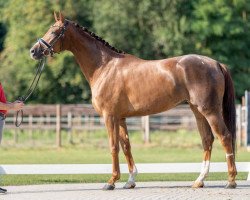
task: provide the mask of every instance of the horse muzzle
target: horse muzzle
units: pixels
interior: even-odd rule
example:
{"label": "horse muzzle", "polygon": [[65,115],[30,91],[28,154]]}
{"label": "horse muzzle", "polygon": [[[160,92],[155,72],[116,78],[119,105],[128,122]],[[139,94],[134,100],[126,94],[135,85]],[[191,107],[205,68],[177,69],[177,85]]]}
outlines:
{"label": "horse muzzle", "polygon": [[36,46],[35,44],[30,50],[30,57],[35,60],[39,60],[43,57],[45,56],[44,52],[41,48]]}

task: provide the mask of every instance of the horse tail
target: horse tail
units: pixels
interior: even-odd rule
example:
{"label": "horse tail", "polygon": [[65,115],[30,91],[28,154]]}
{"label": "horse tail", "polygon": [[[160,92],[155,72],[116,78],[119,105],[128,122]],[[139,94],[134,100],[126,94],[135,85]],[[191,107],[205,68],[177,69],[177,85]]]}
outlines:
{"label": "horse tail", "polygon": [[232,146],[234,155],[235,157],[236,145],[236,117],[235,98],[235,92],[232,78],[229,71],[226,66],[226,65],[219,63],[219,65],[224,76],[225,82],[225,89],[223,99],[223,115],[224,121],[229,131],[232,136]]}

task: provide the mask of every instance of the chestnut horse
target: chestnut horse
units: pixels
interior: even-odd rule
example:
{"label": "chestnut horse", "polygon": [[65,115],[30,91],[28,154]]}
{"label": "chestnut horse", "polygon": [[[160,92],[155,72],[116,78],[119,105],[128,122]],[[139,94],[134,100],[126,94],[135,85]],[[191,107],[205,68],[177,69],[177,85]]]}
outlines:
{"label": "chestnut horse", "polygon": [[195,116],[202,141],[203,149],[204,147],[202,171],[192,186],[196,188],[204,186],[204,180],[209,171],[212,146],[214,139],[214,134],[218,137],[225,151],[228,168],[228,182],[225,188],[236,188],[235,178],[237,173],[235,163],[235,107],[234,100],[235,100],[233,83],[229,72],[226,66],[208,57],[199,55],[187,55],[160,60],[144,60],[137,57],[118,50],[111,46],[101,38],[97,36],[93,33],[75,23],[65,19],[60,12],[58,17],[54,12],[55,20],[55,24],[51,26],[45,35],[31,48],[30,52],[32,59],[40,59],[44,56],[52,55],[65,50],[71,51],[75,57],[80,67],[90,86],[92,93],[92,103],[95,109],[104,119],[109,138],[110,151],[112,156],[112,176],[104,187],[105,190],[111,190],[115,188],[115,182],[120,179],[119,158],[119,143],[120,143],[128,164],[129,172],[129,179],[123,188],[134,188],[137,171],[132,155],[126,123],[126,118],[132,116],[143,116],[165,111],[174,107],[178,104],[184,101],[188,102]]}

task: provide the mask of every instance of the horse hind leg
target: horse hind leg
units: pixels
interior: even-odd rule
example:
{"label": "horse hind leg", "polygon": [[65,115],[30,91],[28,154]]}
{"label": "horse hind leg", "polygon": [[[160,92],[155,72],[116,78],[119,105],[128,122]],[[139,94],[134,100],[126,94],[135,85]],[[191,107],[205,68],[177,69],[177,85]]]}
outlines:
{"label": "horse hind leg", "polygon": [[211,156],[212,146],[214,139],[211,129],[206,119],[197,109],[197,108],[191,105],[190,106],[196,118],[196,120],[198,128],[202,141],[202,145],[204,150],[203,155],[203,159],[201,171],[199,177],[197,178],[192,186],[194,188],[199,188],[204,186],[204,181],[207,176],[209,172],[210,162]]}
{"label": "horse hind leg", "polygon": [[121,146],[127,161],[129,170],[129,178],[127,182],[124,186],[123,188],[126,189],[131,189],[135,187],[136,186],[135,181],[136,175],[138,174],[137,169],[135,165],[131,151],[131,147],[128,134],[126,123],[125,119],[121,119],[120,121],[119,134],[119,138]]}
{"label": "horse hind leg", "polygon": [[210,126],[212,131],[219,139],[225,151],[228,168],[228,183],[225,188],[235,188],[237,184],[236,184],[235,180],[237,173],[235,162],[234,152],[232,142],[233,139],[225,123],[222,115],[219,111],[219,109],[211,111],[206,110],[206,111],[201,110],[202,114],[204,115],[208,122]]}

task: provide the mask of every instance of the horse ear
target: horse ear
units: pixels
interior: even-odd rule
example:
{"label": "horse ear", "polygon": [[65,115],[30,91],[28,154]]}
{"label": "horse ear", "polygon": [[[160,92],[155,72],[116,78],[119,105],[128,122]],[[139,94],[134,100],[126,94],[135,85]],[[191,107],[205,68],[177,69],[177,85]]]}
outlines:
{"label": "horse ear", "polygon": [[59,18],[62,23],[64,23],[65,18],[64,18],[63,14],[59,11]]}
{"label": "horse ear", "polygon": [[54,16],[56,23],[58,20],[58,18],[56,12],[54,10]]}

